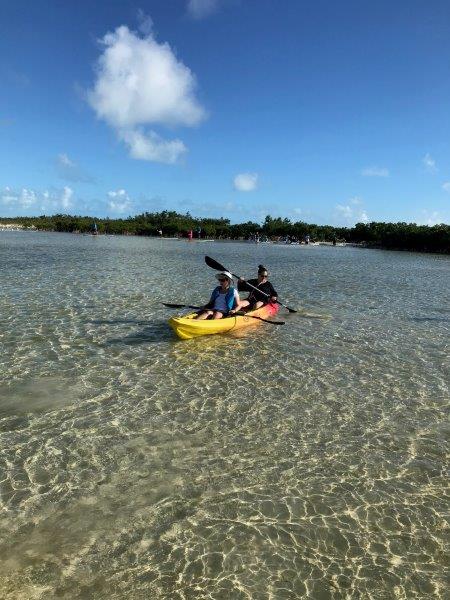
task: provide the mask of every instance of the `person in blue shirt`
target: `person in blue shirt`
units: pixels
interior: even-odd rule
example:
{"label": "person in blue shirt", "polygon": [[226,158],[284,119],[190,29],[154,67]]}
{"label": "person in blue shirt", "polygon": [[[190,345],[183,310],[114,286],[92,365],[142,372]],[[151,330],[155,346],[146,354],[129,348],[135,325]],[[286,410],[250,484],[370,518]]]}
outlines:
{"label": "person in blue shirt", "polygon": [[234,314],[239,307],[240,303],[239,295],[237,290],[233,284],[233,276],[227,271],[216,274],[219,284],[213,291],[209,301],[198,314],[195,318],[200,320],[209,319],[219,319]]}

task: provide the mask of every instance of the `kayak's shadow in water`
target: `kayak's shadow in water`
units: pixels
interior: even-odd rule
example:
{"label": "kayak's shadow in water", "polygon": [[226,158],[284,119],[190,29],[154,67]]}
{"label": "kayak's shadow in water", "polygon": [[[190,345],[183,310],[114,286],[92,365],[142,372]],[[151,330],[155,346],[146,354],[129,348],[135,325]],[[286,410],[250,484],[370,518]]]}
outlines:
{"label": "kayak's shadow in water", "polygon": [[148,344],[174,341],[174,335],[166,321],[156,321],[151,322],[143,320],[133,319],[114,319],[112,320],[92,320],[87,322],[91,324],[102,325],[145,325],[144,328],[138,331],[133,331],[124,336],[106,339],[101,346],[124,345],[131,345]]}

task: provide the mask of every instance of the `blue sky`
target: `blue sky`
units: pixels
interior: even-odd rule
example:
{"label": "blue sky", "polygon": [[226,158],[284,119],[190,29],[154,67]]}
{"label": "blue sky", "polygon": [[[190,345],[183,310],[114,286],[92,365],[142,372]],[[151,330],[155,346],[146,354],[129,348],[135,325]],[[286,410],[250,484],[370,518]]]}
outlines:
{"label": "blue sky", "polygon": [[200,216],[227,217],[233,222],[262,221],[267,214],[322,224],[351,225],[359,221],[403,221],[427,224],[450,222],[450,4],[446,1],[401,0],[397,2],[270,0],[161,0],[77,2],[2,0],[0,7],[0,217],[62,213],[117,217],[168,209]]}

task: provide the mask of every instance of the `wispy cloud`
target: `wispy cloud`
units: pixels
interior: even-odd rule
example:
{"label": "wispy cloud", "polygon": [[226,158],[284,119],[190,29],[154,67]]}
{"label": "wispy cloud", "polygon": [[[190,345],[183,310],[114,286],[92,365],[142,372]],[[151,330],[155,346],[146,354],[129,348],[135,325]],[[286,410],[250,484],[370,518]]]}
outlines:
{"label": "wispy cloud", "polygon": [[358,197],[349,200],[348,204],[338,204],[335,208],[335,218],[336,224],[343,226],[351,226],[358,222],[367,223],[369,220],[366,210],[362,205],[362,200]]}
{"label": "wispy cloud", "polygon": [[60,198],[61,205],[63,209],[67,210],[72,207],[72,203],[71,199],[73,195],[73,190],[69,187],[64,187],[64,188]]}
{"label": "wispy cloud", "polygon": [[165,163],[174,163],[187,149],[181,140],[165,140],[153,130],[144,130],[149,126],[195,126],[207,117],[206,112],[195,96],[196,80],[190,69],[178,60],[168,43],[158,43],[151,30],[151,25],[147,18],[145,28],[148,32],[142,36],[130,30],[125,26],[120,26],[112,33],[107,33],[100,42],[105,49],[97,61],[96,80],[94,86],[88,93],[88,101],[99,118],[107,122],[116,132],[119,138],[127,144],[130,150],[130,155],[134,158]]}
{"label": "wispy cloud", "polygon": [[92,177],[82,169],[73,161],[69,157],[66,153],[62,153],[57,156],[56,163],[56,169],[58,174],[61,179],[72,182],[84,182],[91,183],[94,181]]}
{"label": "wispy cloud", "polygon": [[207,17],[214,13],[218,8],[221,0],[188,0],[187,5],[187,11],[190,17],[194,19],[199,20]]}
{"label": "wispy cloud", "polygon": [[253,191],[257,188],[258,180],[258,174],[254,173],[242,173],[235,176],[234,181],[234,188],[239,191],[244,192],[248,192]]}
{"label": "wispy cloud", "polygon": [[450,181],[448,182],[443,183],[442,188],[445,191],[449,193],[450,193]]}
{"label": "wispy cloud", "polygon": [[383,168],[375,166],[365,167],[361,172],[361,175],[367,177],[389,177],[389,171],[387,168],[383,167]]}
{"label": "wispy cloud", "polygon": [[[426,225],[431,226],[440,224],[445,222],[445,218],[444,214],[438,211],[431,211],[427,209],[423,209],[421,212],[421,215],[417,222],[421,225]],[[448,219],[448,213],[447,216]]]}
{"label": "wispy cloud", "polygon": [[146,36],[150,35],[153,30],[153,21],[151,17],[145,13],[142,9],[138,9],[137,16],[138,21],[139,25],[139,31]]}
{"label": "wispy cloud", "polygon": [[435,172],[438,170],[435,161],[429,153],[428,153],[423,157],[422,162],[425,168],[428,172]]}
{"label": "wispy cloud", "polygon": [[109,199],[108,204],[109,209],[116,213],[122,214],[131,210],[132,204],[130,197],[124,189],[120,189],[115,191],[109,191],[108,194]]}
{"label": "wispy cloud", "polygon": [[187,148],[182,141],[178,139],[172,140],[165,140],[153,131],[149,131],[146,135],[141,129],[137,128],[132,130],[125,130],[118,134],[128,147],[132,158],[143,160],[167,163],[168,164],[173,164],[177,162],[183,154],[187,152]]}
{"label": "wispy cloud", "polygon": [[49,214],[57,212],[66,211],[73,207],[73,190],[69,187],[65,186],[62,190],[58,189],[39,191],[27,188],[23,188],[16,190],[7,187],[0,191],[0,204],[8,215],[14,216],[45,213]]}

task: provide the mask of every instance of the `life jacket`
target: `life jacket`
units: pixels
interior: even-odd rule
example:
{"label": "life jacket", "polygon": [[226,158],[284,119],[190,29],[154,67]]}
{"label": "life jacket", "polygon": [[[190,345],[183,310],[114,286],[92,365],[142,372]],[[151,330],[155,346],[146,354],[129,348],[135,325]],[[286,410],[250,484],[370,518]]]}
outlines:
{"label": "life jacket", "polygon": [[[235,297],[235,287],[230,286],[225,296],[226,304],[229,311],[233,309],[234,305]],[[220,294],[221,286],[218,286],[213,290],[209,304],[213,307],[215,301]]]}

